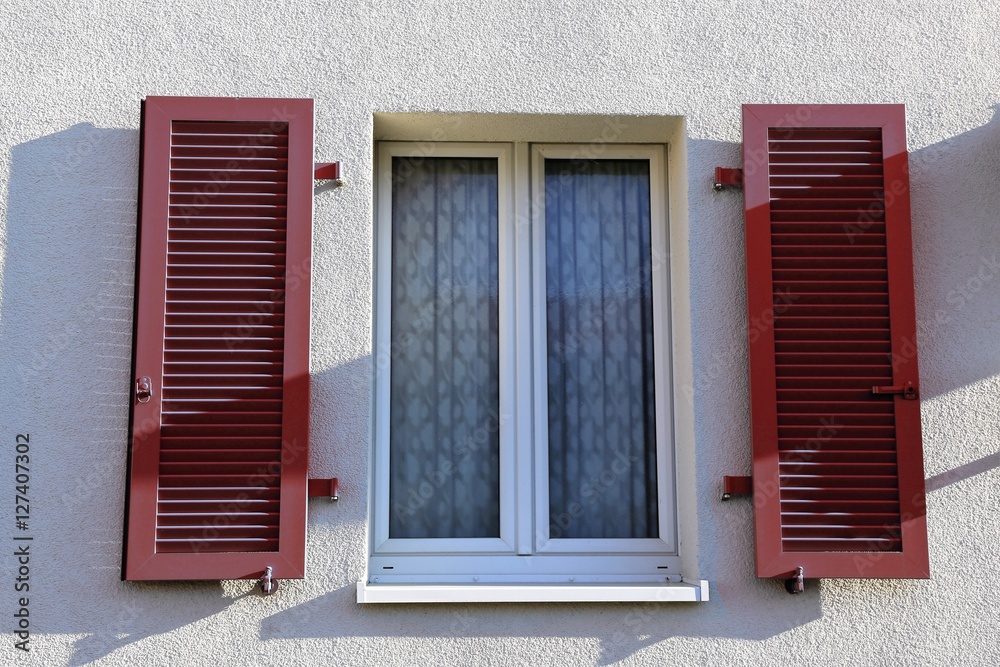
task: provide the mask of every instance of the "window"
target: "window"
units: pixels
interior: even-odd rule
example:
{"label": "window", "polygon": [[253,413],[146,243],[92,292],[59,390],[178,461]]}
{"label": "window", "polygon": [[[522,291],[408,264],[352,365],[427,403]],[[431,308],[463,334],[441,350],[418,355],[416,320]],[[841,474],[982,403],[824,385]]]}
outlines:
{"label": "window", "polygon": [[650,584],[680,581],[674,463],[665,146],[645,144],[589,146],[569,144],[384,142],[377,146],[375,449],[369,587],[397,584]]}

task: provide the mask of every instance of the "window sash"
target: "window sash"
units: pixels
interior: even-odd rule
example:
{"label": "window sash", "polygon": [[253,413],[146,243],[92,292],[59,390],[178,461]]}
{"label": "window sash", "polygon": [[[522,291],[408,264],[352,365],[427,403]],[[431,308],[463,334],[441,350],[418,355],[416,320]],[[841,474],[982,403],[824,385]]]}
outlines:
{"label": "window sash", "polygon": [[[634,573],[637,581],[663,581],[664,572],[678,573],[672,406],[665,147],[652,145],[601,145],[595,158],[649,160],[653,300],[658,526],[658,538],[556,539],[549,538],[544,217],[544,158],[578,158],[586,146],[475,143],[381,142],[376,149],[376,246],[374,439],[370,572],[371,576],[441,581],[443,560],[475,571],[523,579],[530,571],[549,581],[566,580],[559,562],[592,563],[599,572],[612,575],[617,582]],[[500,442],[501,538],[389,539],[389,367],[391,363],[391,157],[496,157],[499,161],[499,192]]]}
{"label": "window sash", "polygon": [[[535,315],[532,325],[534,444],[534,465],[535,549],[537,553],[677,553],[676,508],[674,482],[675,455],[671,435],[673,431],[672,410],[669,303],[669,275],[666,203],[666,164],[664,147],[655,145],[595,145],[540,144],[532,146],[531,154],[532,230],[531,245],[533,291],[532,308]],[[648,160],[650,177],[651,273],[653,312],[655,427],[657,474],[658,538],[555,538],[550,536],[548,427],[547,324],[544,307],[546,302],[545,159],[627,159]]]}
{"label": "window sash", "polygon": [[[485,144],[384,142],[378,148],[376,251],[376,300],[375,335],[376,348],[374,485],[373,490],[373,550],[380,553],[510,552],[514,550],[514,513],[513,432],[510,424],[514,397],[511,379],[505,371],[514,358],[512,334],[513,322],[511,283],[512,225],[508,223],[512,216],[512,147],[508,144]],[[393,342],[391,338],[392,198],[392,157],[407,157],[417,161],[426,158],[495,158],[498,163],[498,260],[499,292],[498,296],[500,384],[499,391],[499,413],[500,535],[495,538],[390,538],[389,472],[390,376]]]}

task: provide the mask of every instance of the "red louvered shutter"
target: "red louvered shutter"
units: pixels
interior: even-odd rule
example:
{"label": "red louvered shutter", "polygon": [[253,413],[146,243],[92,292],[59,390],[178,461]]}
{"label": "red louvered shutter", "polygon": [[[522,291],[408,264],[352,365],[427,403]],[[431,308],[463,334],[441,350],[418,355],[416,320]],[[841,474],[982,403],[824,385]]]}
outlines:
{"label": "red louvered shutter", "polygon": [[802,566],[804,577],[875,577],[924,578],[929,577],[919,405],[908,175],[904,112],[902,105],[746,105],[743,112],[750,376],[757,572],[760,577],[790,577]]}
{"label": "red louvered shutter", "polygon": [[309,403],[309,349],[313,131],[313,100],[150,97],[143,104],[143,116],[134,361],[134,382],[149,385],[150,398],[133,395],[132,422],[123,579],[130,580],[215,579],[259,578],[270,565],[275,578],[300,578],[304,575]]}

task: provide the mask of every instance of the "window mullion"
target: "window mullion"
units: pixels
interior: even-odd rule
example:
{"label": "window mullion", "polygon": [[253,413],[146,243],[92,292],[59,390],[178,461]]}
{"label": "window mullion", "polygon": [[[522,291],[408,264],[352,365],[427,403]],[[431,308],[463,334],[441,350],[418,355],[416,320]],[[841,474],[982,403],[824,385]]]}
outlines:
{"label": "window mullion", "polygon": [[548,415],[546,361],[546,298],[545,231],[544,218],[545,196],[544,159],[538,147],[532,147],[530,157],[530,228],[527,241],[530,247],[530,289],[531,293],[530,306],[531,313],[529,350],[532,361],[531,379],[532,387],[532,413],[534,477],[531,485],[534,495],[534,546],[536,551],[544,549],[549,539],[549,478],[548,455]]}
{"label": "window mullion", "polygon": [[515,163],[511,144],[496,144],[501,148],[498,155],[498,267],[499,283],[498,306],[499,326],[500,412],[498,423],[500,442],[500,536],[507,549],[516,551],[519,538],[518,529],[519,484],[516,421],[518,395],[515,371],[517,343],[514,324],[517,310],[515,259],[516,253],[514,226],[516,219],[515,190]]}
{"label": "window mullion", "polygon": [[532,319],[531,220],[530,156],[528,143],[516,143],[514,147],[514,213],[511,233],[514,240],[513,264],[514,268],[514,331],[516,355],[514,364],[515,402],[515,459],[517,485],[516,494],[516,551],[520,556],[533,553],[533,485],[531,481],[534,472],[532,438],[532,393],[531,323]]}

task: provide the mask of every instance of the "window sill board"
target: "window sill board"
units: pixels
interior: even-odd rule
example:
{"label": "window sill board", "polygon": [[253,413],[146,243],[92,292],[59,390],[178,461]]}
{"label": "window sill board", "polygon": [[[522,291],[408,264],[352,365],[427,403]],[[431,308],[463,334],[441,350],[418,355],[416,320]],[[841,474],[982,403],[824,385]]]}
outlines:
{"label": "window sill board", "polygon": [[357,584],[357,603],[478,603],[513,602],[704,602],[709,600],[708,582],[704,580],[686,581],[682,583],[658,584],[518,584],[372,584],[362,581]]}

